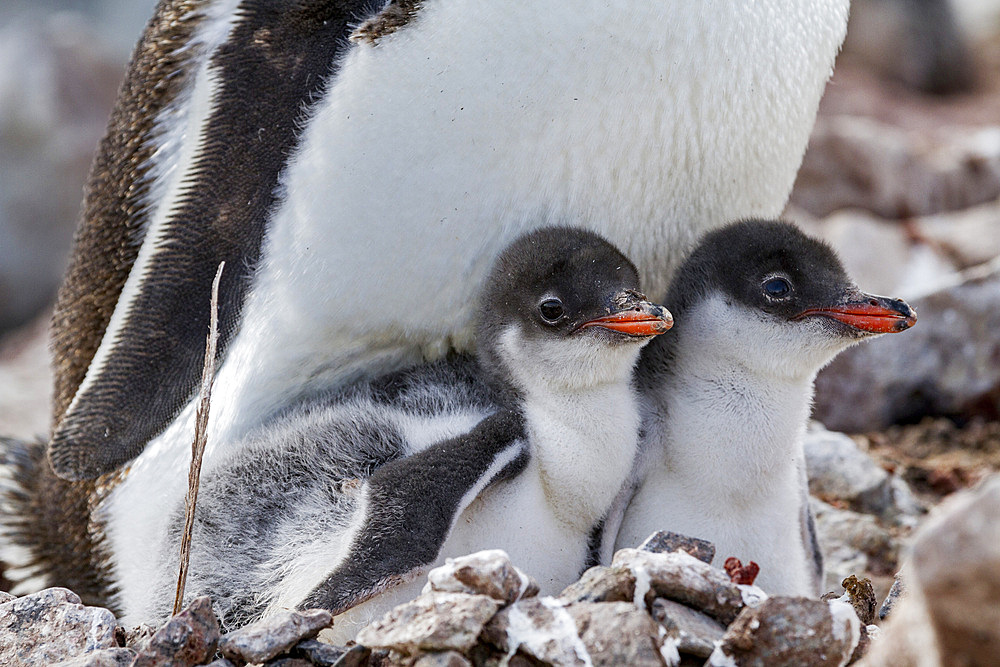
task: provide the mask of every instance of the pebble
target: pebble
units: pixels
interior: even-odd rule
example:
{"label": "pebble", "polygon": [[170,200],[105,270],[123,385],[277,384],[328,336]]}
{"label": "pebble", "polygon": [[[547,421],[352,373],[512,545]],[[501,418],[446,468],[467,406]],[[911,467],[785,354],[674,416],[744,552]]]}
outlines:
{"label": "pebble", "polygon": [[424,592],[432,591],[477,594],[487,595],[506,604],[525,597],[532,597],[538,594],[539,590],[537,582],[514,565],[507,554],[500,550],[488,550],[453,559],[449,557],[444,565],[430,571]]}
{"label": "pebble", "polygon": [[627,567],[636,577],[636,601],[644,600],[648,607],[656,597],[664,597],[700,609],[723,623],[732,622],[744,607],[743,591],[723,572],[684,552],[662,554],[630,549],[622,549],[615,554],[612,565],[616,567]]}
{"label": "pebble", "polygon": [[304,639],[311,639],[323,629],[331,625],[332,617],[328,611],[319,609],[302,611],[288,611],[278,613],[222,636],[218,645],[220,652],[228,659],[252,663],[265,662],[285,652]]}
{"label": "pebble", "polygon": [[772,597],[755,607],[745,609],[729,627],[712,656],[713,664],[720,663],[727,659],[739,667],[797,667],[804,664],[813,667],[839,667],[847,662],[859,640],[860,624],[850,605],[837,601],[828,602],[804,598]]}
{"label": "pebble", "polygon": [[145,648],[140,651],[135,660],[134,667],[188,667],[201,664],[213,656],[221,636],[219,622],[213,610],[211,600],[207,595],[194,599],[184,610],[169,619],[149,640]]}
{"label": "pebble", "polygon": [[652,618],[666,630],[667,636],[676,640],[678,651],[707,659],[714,649],[715,643],[723,638],[726,628],[715,620],[696,610],[681,604],[658,597],[652,605]]}
{"label": "pebble", "polygon": [[658,531],[645,540],[639,547],[640,550],[658,553],[666,553],[681,550],[710,565],[715,555],[715,545],[708,541],[667,531]]}
{"label": "pebble", "polygon": [[0,664],[10,667],[47,666],[80,656],[84,653],[117,647],[114,632],[117,623],[112,613],[107,609],[84,606],[76,594],[64,588],[49,588],[34,594],[25,596],[0,604]]}
{"label": "pebble", "polygon": [[410,655],[426,650],[452,650],[465,651],[473,646],[486,623],[490,620],[501,606],[501,602],[489,596],[454,593],[428,592],[408,603],[396,607],[383,617],[364,628],[357,634],[357,643],[370,648],[390,649]]}
{"label": "pebble", "polygon": [[636,578],[628,568],[622,567],[612,567],[596,566],[586,570],[578,581],[565,588],[559,596],[559,600],[565,603],[582,602],[606,602],[633,601]]}
{"label": "pebble", "polygon": [[905,591],[905,585],[899,572],[894,576],[894,581],[885,599],[879,609],[878,614],[880,620],[884,620],[888,618],[896,604]]}

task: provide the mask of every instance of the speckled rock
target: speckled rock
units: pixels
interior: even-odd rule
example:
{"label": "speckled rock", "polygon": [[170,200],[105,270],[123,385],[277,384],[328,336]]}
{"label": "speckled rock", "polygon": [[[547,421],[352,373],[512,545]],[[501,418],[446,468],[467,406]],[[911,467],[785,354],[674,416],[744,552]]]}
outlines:
{"label": "speckled rock", "polygon": [[711,566],[684,552],[662,554],[624,548],[615,554],[612,566],[629,568],[636,578],[635,599],[644,601],[648,608],[657,596],[670,599],[701,610],[727,625],[734,619],[748,602],[755,603],[767,595],[754,587],[742,587],[732,583],[724,572]]}
{"label": "speckled rock", "polygon": [[128,667],[133,664],[136,654],[129,648],[110,648],[91,652],[81,656],[57,663],[54,667]]}
{"label": "speckled rock", "polygon": [[563,590],[559,596],[559,600],[564,603],[583,602],[600,602],[633,601],[635,585],[635,577],[629,569],[621,567],[616,568],[600,566],[596,566],[586,570],[579,580]]}
{"label": "speckled rock", "polygon": [[411,602],[396,607],[383,617],[364,628],[357,634],[357,643],[367,647],[390,649],[406,654],[415,654],[424,651],[458,650],[465,651],[474,645],[485,624],[490,620],[501,606],[501,602],[489,596],[454,593],[431,592],[423,594]]}
{"label": "speckled rock", "polygon": [[445,565],[431,570],[424,592],[433,591],[487,595],[506,604],[511,603],[522,598],[536,596],[539,591],[536,581],[513,565],[507,554],[500,550],[488,550],[453,559],[447,559]]}
{"label": "speckled rock", "polygon": [[10,667],[50,665],[94,651],[116,647],[114,632],[116,621],[112,613],[106,609],[84,606],[76,594],[64,588],[51,588],[0,604],[0,664]]}
{"label": "speckled rock", "polygon": [[658,531],[645,540],[638,548],[642,550],[657,553],[668,553],[674,551],[683,551],[706,563],[711,563],[715,554],[715,545],[708,541],[667,531]]}
{"label": "speckled rock", "polygon": [[666,599],[656,598],[651,609],[652,616],[665,630],[668,637],[675,641],[678,651],[707,659],[713,651],[715,643],[723,638],[726,628],[715,620],[689,607]]}
{"label": "speckled rock", "polygon": [[16,599],[17,597],[5,591],[0,591],[0,605],[12,600]]}
{"label": "speckled rock", "polygon": [[589,655],[591,664],[595,667],[616,667],[622,665],[634,667],[663,667],[664,662],[660,650],[662,640],[658,627],[644,609],[640,610],[630,603],[612,602],[608,603],[581,603],[567,606],[567,611],[575,622],[578,635]]}
{"label": "speckled rock", "polygon": [[839,667],[847,662],[859,640],[860,623],[852,608],[841,601],[820,601],[804,598],[772,597],[755,607],[745,609],[728,628],[722,641],[712,655],[713,664],[723,664],[727,658],[739,667],[797,667],[804,664],[813,667]]}
{"label": "speckled rock", "polygon": [[854,574],[843,580],[842,584],[851,604],[863,626],[871,625],[875,619],[877,601],[871,580],[867,578],[858,579]]}
{"label": "speckled rock", "polygon": [[332,623],[332,617],[327,610],[313,609],[304,611],[289,611],[276,614],[222,636],[218,645],[219,651],[227,658],[254,663],[267,661],[285,652],[304,639],[310,639]]}
{"label": "speckled rock", "polygon": [[176,667],[200,665],[214,655],[221,634],[218,620],[212,608],[212,601],[207,595],[196,599],[178,614],[170,618],[150,639],[147,645],[136,658],[134,667]]}

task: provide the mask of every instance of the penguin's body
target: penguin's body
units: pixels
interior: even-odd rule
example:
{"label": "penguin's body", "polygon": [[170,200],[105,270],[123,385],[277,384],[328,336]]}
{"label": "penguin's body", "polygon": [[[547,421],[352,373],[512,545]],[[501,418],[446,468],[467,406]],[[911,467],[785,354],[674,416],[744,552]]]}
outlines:
{"label": "penguin's body", "polygon": [[820,593],[822,563],[808,506],[808,492],[802,441],[810,412],[815,374],[839,352],[871,335],[905,330],[915,322],[915,314],[905,303],[864,294],[849,280],[832,250],[786,223],[747,221],[710,233],[680,268],[667,298],[679,321],[670,341],[655,343],[644,350],[638,372],[644,407],[644,424],[635,494],[627,506],[615,547],[635,546],[655,530],[669,530],[713,541],[720,562],[731,556],[760,564],[759,585],[772,594],[816,596]]}
{"label": "penguin's body", "polygon": [[[668,312],[643,300],[636,271],[624,256],[592,233],[565,228],[547,228],[522,237],[500,257],[483,296],[477,338],[479,362],[460,355],[353,385],[336,395],[308,403],[255,431],[240,450],[202,480],[188,585],[189,596],[211,594],[226,625],[237,626],[277,609],[320,606],[338,613],[357,607],[335,623],[339,639],[347,641],[368,618],[419,592],[418,575],[447,558],[489,548],[502,548],[537,579],[543,591],[554,593],[575,579],[593,559],[591,540],[630,474],[638,439],[639,412],[631,375],[642,345],[672,324]],[[144,562],[146,585],[140,588],[123,578],[121,592],[126,618],[137,621],[168,615],[183,511],[176,510],[168,538]]]}
{"label": "penguin's body", "polygon": [[[63,484],[46,469],[40,506],[66,503],[64,524],[33,551],[31,567],[54,584],[69,571],[88,571],[96,599],[107,593],[107,580],[123,576],[164,529],[163,509],[183,498],[212,279],[221,260],[227,261],[220,292],[220,354],[205,462],[206,473],[225,462],[252,429],[305,398],[471,344],[471,299],[493,257],[508,241],[542,221],[571,220],[604,234],[633,257],[652,295],[663,293],[681,248],[718,221],[745,215],[776,215],[783,209],[808,139],[817,105],[846,28],[849,0],[788,0],[642,3],[620,0],[582,3],[430,1],[162,0],[135,55],[95,164],[69,269],[57,305],[52,334],[56,380],[50,459],[57,475],[76,481],[114,470],[132,459],[128,472],[98,483]],[[87,546],[68,559],[62,535]]]}

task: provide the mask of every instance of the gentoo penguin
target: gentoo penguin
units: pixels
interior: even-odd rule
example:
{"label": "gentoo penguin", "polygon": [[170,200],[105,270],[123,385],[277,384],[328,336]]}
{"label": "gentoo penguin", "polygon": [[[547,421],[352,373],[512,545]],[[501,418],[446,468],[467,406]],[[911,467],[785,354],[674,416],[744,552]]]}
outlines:
{"label": "gentoo penguin", "polygon": [[655,530],[665,529],[711,540],[719,560],[732,556],[761,565],[757,583],[769,593],[814,596],[820,593],[822,563],[809,510],[802,441],[811,407],[815,374],[843,349],[875,335],[903,331],[916,323],[915,313],[905,302],[862,293],[850,280],[831,248],[784,222],[747,220],[708,234],[679,269],[669,291],[668,302],[678,321],[669,339],[655,341],[643,351],[637,377],[643,399],[644,422],[635,493],[627,507],[615,547],[635,546]]}
{"label": "gentoo penguin", "polygon": [[[187,596],[212,595],[225,626],[239,626],[267,612],[292,607],[324,607],[338,613],[375,598],[334,623],[339,640],[348,641],[361,622],[420,592],[418,575],[449,557],[489,548],[501,548],[537,579],[543,591],[556,593],[595,561],[592,538],[630,474],[638,440],[639,411],[631,374],[643,344],[671,327],[671,314],[642,297],[637,271],[626,257],[591,231],[546,227],[520,238],[499,257],[480,299],[476,358],[459,355],[352,385],[329,397],[311,400],[251,433],[241,449],[201,481]],[[140,563],[121,564],[121,603],[130,622],[157,620],[170,614],[184,508],[173,513],[169,537]]]}
{"label": "gentoo penguin", "polygon": [[109,566],[134,560],[165,526],[162,510],[183,496],[212,279],[222,259],[220,352],[204,470],[220,465],[250,430],[286,407],[350,381],[471,347],[474,292],[501,247],[541,221],[569,220],[602,233],[634,258],[650,294],[663,294],[680,248],[718,221],[742,215],[778,215],[785,205],[847,22],[849,0],[691,0],[554,2],[434,0],[162,0],[134,55],[93,170],[67,276],[59,295],[53,327],[55,383],[50,462],[63,478],[79,480],[110,472],[142,453],[126,470],[95,483],[63,484],[44,466],[36,505],[66,519],[35,550],[31,566],[51,583],[73,581],[106,597]]}

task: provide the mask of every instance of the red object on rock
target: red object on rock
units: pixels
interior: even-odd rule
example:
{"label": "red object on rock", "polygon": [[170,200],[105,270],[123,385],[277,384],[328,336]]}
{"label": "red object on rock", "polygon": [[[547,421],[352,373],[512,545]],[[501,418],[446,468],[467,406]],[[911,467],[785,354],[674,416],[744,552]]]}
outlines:
{"label": "red object on rock", "polygon": [[734,557],[729,557],[724,564],[724,569],[729,576],[732,582],[736,584],[752,585],[760,571],[759,565],[751,560],[745,567],[740,560]]}

